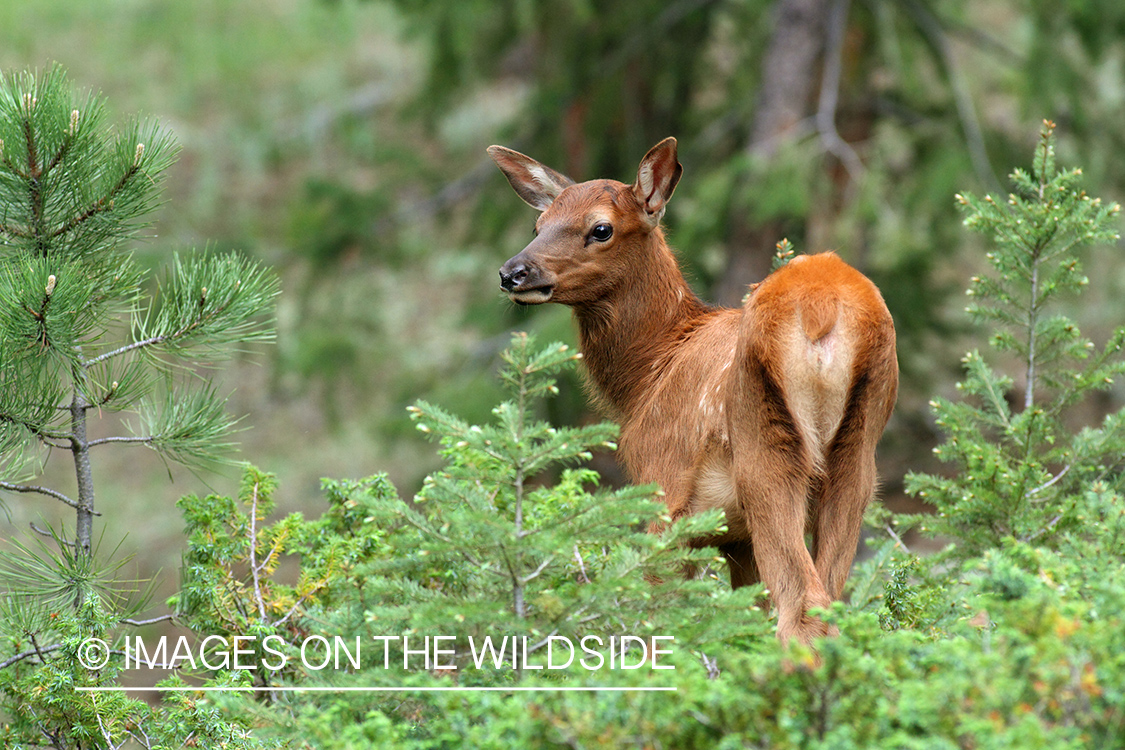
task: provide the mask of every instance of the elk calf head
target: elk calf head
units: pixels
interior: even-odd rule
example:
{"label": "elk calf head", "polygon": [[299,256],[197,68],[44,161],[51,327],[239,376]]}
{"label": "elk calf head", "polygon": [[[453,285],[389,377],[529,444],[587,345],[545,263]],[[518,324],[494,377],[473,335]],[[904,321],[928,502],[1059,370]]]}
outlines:
{"label": "elk calf head", "polygon": [[605,298],[636,272],[651,234],[658,230],[660,220],[683,170],[677,160],[675,138],[667,138],[650,150],[641,163],[636,181],[632,186],[612,180],[597,180],[576,185],[573,181],[523,154],[495,145],[487,150],[522,200],[542,212],[536,224],[536,237],[524,250],[506,262],[500,270],[501,288],[518,304],[538,304],[553,301],[574,306]]}

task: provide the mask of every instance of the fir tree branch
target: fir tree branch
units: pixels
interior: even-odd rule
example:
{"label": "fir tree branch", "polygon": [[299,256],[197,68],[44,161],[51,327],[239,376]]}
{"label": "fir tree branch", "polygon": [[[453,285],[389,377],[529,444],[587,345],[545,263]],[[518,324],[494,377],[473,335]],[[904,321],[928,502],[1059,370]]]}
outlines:
{"label": "fir tree branch", "polygon": [[270,564],[276,559],[276,555],[280,552],[285,541],[284,535],[279,534],[268,552],[263,557],[257,568],[260,572],[266,572]]}
{"label": "fir tree branch", "polygon": [[582,558],[578,546],[574,545],[574,555],[579,567],[580,573],[579,583],[590,583],[590,580],[586,572],[583,559]]}
{"label": "fir tree branch", "polygon": [[549,564],[554,561],[554,556],[550,555],[533,571],[525,576],[518,578],[521,584],[525,585],[538,577]]}
{"label": "fir tree branch", "polygon": [[[561,516],[553,521],[553,526],[567,525],[597,509],[593,506],[579,508],[569,515]],[[521,540],[541,533],[548,530],[545,526],[527,530],[523,530],[519,537]],[[583,530],[580,528],[575,530],[577,532]]]}
{"label": "fir tree branch", "polygon": [[1025,495],[1025,499],[1031,501],[1033,497],[1044,490],[1048,489],[1062,479],[1072,468],[1072,464],[1067,464],[1060,472],[1052,477],[1046,482],[1039,486],[1028,491]]}
{"label": "fir tree branch", "polygon": [[297,610],[304,602],[311,598],[311,596],[323,586],[321,586],[300,596],[297,600],[281,619],[273,623],[272,622],[273,627],[279,627],[285,623]]}
{"label": "fir tree branch", "polygon": [[516,572],[507,548],[500,542],[499,546],[505,565],[508,570],[508,577],[512,583],[513,605],[514,610],[517,616],[522,619],[526,617],[526,604],[524,598],[524,591],[523,584],[518,573]]}
{"label": "fir tree branch", "polygon": [[472,565],[484,570],[488,570],[489,566],[478,559],[466,551],[460,543],[432,528],[419,523],[412,518],[406,513],[401,512],[397,515],[407,523],[424,534],[434,536],[444,543],[458,547],[458,552]]}
{"label": "fir tree branch", "polygon": [[886,524],[884,528],[900,548],[907,554],[911,554],[910,550],[900,537],[894,530],[890,524]]}
{"label": "fir tree branch", "polygon": [[1021,538],[1021,541],[1026,542],[1031,542],[1052,530],[1063,518],[1065,514],[1060,513],[1055,516],[1046,526],[1038,530],[1034,533]]}

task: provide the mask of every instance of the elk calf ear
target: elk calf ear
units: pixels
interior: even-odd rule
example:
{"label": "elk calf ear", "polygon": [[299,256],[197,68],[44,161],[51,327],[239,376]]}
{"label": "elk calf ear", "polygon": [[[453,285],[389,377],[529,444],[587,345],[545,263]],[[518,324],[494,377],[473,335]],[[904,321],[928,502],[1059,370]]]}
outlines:
{"label": "elk calf ear", "polygon": [[636,182],[632,188],[634,195],[644,208],[649,224],[654,226],[659,222],[679,180],[682,173],[682,168],[677,159],[677,140],[669,136],[652,148],[641,161]]}
{"label": "elk calf ear", "polygon": [[573,180],[521,153],[500,146],[492,145],[486,151],[504,174],[515,191],[525,202],[540,211],[545,211],[565,188],[574,184]]}

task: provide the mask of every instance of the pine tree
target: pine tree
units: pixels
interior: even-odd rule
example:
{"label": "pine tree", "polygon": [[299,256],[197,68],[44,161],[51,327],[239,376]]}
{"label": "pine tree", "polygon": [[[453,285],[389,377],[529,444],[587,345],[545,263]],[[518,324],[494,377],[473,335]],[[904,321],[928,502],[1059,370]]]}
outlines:
{"label": "pine tree", "polygon": [[[243,729],[184,700],[155,716],[148,706],[119,692],[80,692],[81,688],[112,686],[122,667],[110,647],[144,604],[135,596],[138,583],[121,578],[122,559],[99,548],[93,525],[98,512],[92,471],[97,452],[115,445],[147,446],[171,461],[198,467],[223,455],[234,423],[211,381],[192,366],[209,363],[236,346],[272,338],[271,305],[279,285],[271,272],[234,254],[175,256],[159,279],[156,294],[146,292],[149,273],[132,259],[128,244],[145,230],[150,212],[158,204],[161,178],[177,153],[172,134],[151,121],[135,121],[116,131],[108,127],[103,99],[73,93],[62,69],[0,77],[0,492],[47,497],[75,510],[74,531],[51,528],[28,543],[15,540],[0,552],[0,747],[120,747],[129,740],[143,747],[179,747],[189,740],[205,746],[251,747]],[[34,480],[52,453],[69,457],[76,476],[74,491],[45,486]],[[89,422],[116,412],[136,414],[128,434],[91,438]]]}
{"label": "pine tree", "polygon": [[965,225],[988,235],[994,246],[987,256],[997,274],[972,278],[968,311],[975,321],[995,327],[989,345],[1019,366],[1016,378],[996,371],[977,350],[964,357],[966,378],[957,387],[966,397],[963,401],[933,400],[932,408],[946,439],[934,452],[959,470],[953,477],[911,473],[907,478],[907,491],[936,506],[936,515],[910,517],[930,533],[955,538],[957,557],[968,557],[1010,542],[1048,544],[1054,534],[1081,521],[1080,503],[1092,486],[1102,493],[1123,487],[1122,458],[1125,453],[1125,412],[1110,414],[1102,424],[1072,432],[1063,423],[1070,410],[1094,391],[1107,388],[1125,369],[1125,327],[1118,328],[1100,350],[1079,332],[1077,324],[1056,310],[1065,297],[1079,295],[1088,284],[1077,253],[1083,245],[1117,239],[1114,223],[1120,207],[1089,197],[1081,188],[1081,169],[1058,170],[1055,160],[1052,123],[1045,122],[1030,174],[1020,169],[1010,175],[1015,189],[1006,202],[966,194],[957,198],[966,213]]}
{"label": "pine tree", "polygon": [[[150,297],[143,291],[148,274],[132,259],[128,244],[146,228],[149,214],[158,203],[162,176],[178,151],[170,133],[152,121],[134,121],[114,133],[106,127],[104,102],[96,96],[78,97],[71,89],[61,68],[42,75],[16,74],[0,81],[0,490],[46,496],[74,508],[77,523],[71,540],[87,556],[91,553],[96,506],[91,466],[93,449],[112,442],[146,445],[175,463],[198,464],[222,455],[234,422],[224,411],[224,401],[204,379],[202,387],[186,388],[175,364],[204,360],[228,348],[273,336],[266,317],[278,285],[271,273],[235,255],[176,257],[160,280],[158,293]],[[75,495],[28,482],[51,449],[70,452],[76,475]],[[131,434],[91,440],[86,436],[89,419],[116,410],[137,413]]]}

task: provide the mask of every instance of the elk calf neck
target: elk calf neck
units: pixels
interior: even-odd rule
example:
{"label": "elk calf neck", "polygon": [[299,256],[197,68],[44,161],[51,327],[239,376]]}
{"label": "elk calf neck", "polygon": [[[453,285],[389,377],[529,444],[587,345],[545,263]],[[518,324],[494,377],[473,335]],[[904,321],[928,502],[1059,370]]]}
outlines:
{"label": "elk calf neck", "polygon": [[600,402],[621,425],[619,455],[634,482],[660,484],[672,518],[714,507],[725,511],[728,531],[720,536],[695,540],[697,546],[717,546],[728,560],[732,587],[763,581],[778,612],[778,638],[808,642],[829,632],[825,624],[807,612],[839,598],[855,554],[863,515],[876,486],[875,448],[894,407],[898,378],[893,321],[876,286],[832,252],[796,258],[754,287],[740,310],[704,305],[689,289],[659,223],[681,174],[675,139],[667,138],[642,159],[634,185],[601,179],[578,183],[524,155],[495,145],[488,151],[520,197],[540,212],[534,241],[500,268],[501,288],[518,304],[562,303],[572,308],[590,381]]}

